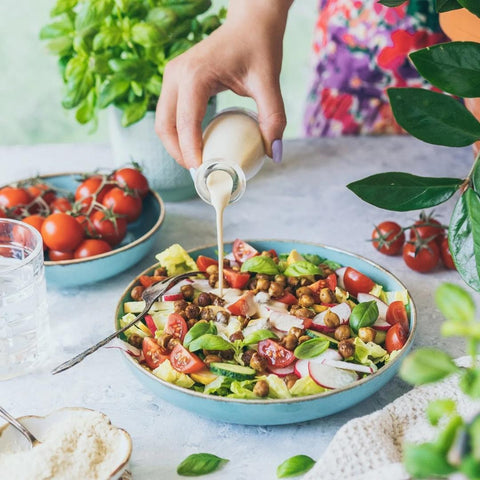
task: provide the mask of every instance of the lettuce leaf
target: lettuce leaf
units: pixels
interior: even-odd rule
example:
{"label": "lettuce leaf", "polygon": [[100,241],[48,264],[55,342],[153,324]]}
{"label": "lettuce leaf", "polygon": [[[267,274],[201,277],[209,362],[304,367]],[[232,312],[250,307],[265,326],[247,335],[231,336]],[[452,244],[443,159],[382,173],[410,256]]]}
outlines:
{"label": "lettuce leaf", "polygon": [[203,393],[208,394],[222,396],[227,396],[230,392],[230,388],[232,380],[224,376],[220,376],[212,382],[205,386]]}
{"label": "lettuce leaf", "polygon": [[232,393],[227,396],[233,398],[246,399],[258,399],[259,397],[253,393],[253,387],[257,380],[246,380],[244,381],[232,381],[230,389]]}
{"label": "lettuce leaf", "polygon": [[292,396],[287,387],[285,383],[281,378],[274,374],[270,374],[264,378],[267,382],[269,386],[269,392],[268,397],[276,399],[289,398]]}
{"label": "lettuce leaf", "polygon": [[377,363],[384,361],[388,356],[388,352],[379,345],[373,342],[364,343],[359,337],[356,337],[354,341],[355,349],[354,360],[361,364],[370,366]]}
{"label": "lettuce leaf", "polygon": [[185,273],[193,270],[197,270],[197,266],[195,262],[185,250],[178,244],[174,244],[162,252],[156,255],[156,258],[162,266],[166,268],[169,276]]}
{"label": "lettuce leaf", "polygon": [[303,396],[312,395],[325,392],[327,389],[317,384],[310,376],[306,376],[297,380],[290,390],[290,394],[295,397],[299,396]]}
{"label": "lettuce leaf", "polygon": [[162,380],[172,383],[185,388],[191,388],[195,382],[187,375],[183,373],[176,371],[172,366],[169,360],[167,359],[158,366],[152,373]]}

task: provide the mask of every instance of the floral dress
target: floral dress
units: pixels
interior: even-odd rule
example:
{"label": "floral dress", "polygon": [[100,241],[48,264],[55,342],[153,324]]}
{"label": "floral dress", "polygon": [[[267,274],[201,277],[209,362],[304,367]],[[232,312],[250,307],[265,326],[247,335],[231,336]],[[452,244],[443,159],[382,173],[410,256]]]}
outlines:
{"label": "floral dress", "polygon": [[335,136],[351,134],[378,134],[401,133],[402,129],[394,120],[386,92],[387,87],[432,87],[422,79],[407,57],[409,53],[418,49],[448,40],[440,30],[437,14],[433,10],[433,0],[414,0],[395,8],[384,7],[375,0],[320,0],[320,13],[315,29],[313,49],[315,71],[308,94],[304,122],[304,133],[308,136]]}

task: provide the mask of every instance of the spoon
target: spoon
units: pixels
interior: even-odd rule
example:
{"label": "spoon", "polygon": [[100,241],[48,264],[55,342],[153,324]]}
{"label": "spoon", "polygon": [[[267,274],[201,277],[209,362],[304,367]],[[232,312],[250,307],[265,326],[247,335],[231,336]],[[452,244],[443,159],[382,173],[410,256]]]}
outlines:
{"label": "spoon", "polygon": [[155,301],[164,293],[181,280],[193,276],[201,274],[203,273],[199,271],[193,271],[177,275],[173,277],[169,277],[145,289],[142,295],[142,298],[145,302],[145,306],[142,312],[138,315],[129,323],[86,350],[55,368],[51,373],[54,375],[64,371],[79,363],[89,355],[108,343],[120,334],[127,330],[146,315]]}
{"label": "spoon", "polygon": [[32,448],[41,443],[28,429],[19,422],[5,410],[0,406],[0,416],[4,418],[4,419],[24,436],[29,442]]}

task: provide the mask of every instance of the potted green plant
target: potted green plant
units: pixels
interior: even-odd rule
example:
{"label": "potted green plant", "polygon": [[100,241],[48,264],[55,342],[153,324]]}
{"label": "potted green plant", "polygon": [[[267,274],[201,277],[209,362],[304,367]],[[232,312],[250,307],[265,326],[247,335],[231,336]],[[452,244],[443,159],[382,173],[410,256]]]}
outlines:
{"label": "potted green plant", "polygon": [[[152,186],[163,194],[165,200],[178,200],[192,195],[194,190],[190,175],[170,158],[154,133],[154,113],[157,100],[161,90],[164,69],[168,61],[182,53],[216,29],[225,15],[224,9],[210,15],[205,13],[211,6],[211,0],[58,0],[51,12],[52,21],[41,29],[40,38],[47,41],[48,50],[59,57],[60,70],[65,87],[62,104],[65,109],[75,109],[76,120],[82,124],[91,124],[95,129],[99,110],[110,106],[110,127],[113,152],[117,163],[122,164],[134,160],[142,166]],[[211,100],[207,113],[207,121],[215,112],[215,102]]]}

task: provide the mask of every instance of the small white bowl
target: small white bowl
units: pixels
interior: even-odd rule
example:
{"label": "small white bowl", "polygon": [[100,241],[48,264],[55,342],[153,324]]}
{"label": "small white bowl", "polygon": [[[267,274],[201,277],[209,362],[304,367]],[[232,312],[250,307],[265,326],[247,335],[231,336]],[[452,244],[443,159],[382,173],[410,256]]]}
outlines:
{"label": "small white bowl", "polygon": [[[75,407],[59,409],[44,417],[38,416],[29,416],[19,417],[18,420],[36,436],[41,442],[46,430],[56,423],[60,422],[73,415],[88,412],[93,412],[93,410],[84,408]],[[23,435],[8,423],[0,427],[0,454],[7,452],[30,450],[30,445]],[[124,430],[120,428],[113,427],[122,435],[120,460],[112,466],[111,472],[105,480],[120,480],[125,473],[129,462],[132,450],[132,443],[130,435]],[[101,413],[109,425],[111,423],[107,416]]]}

